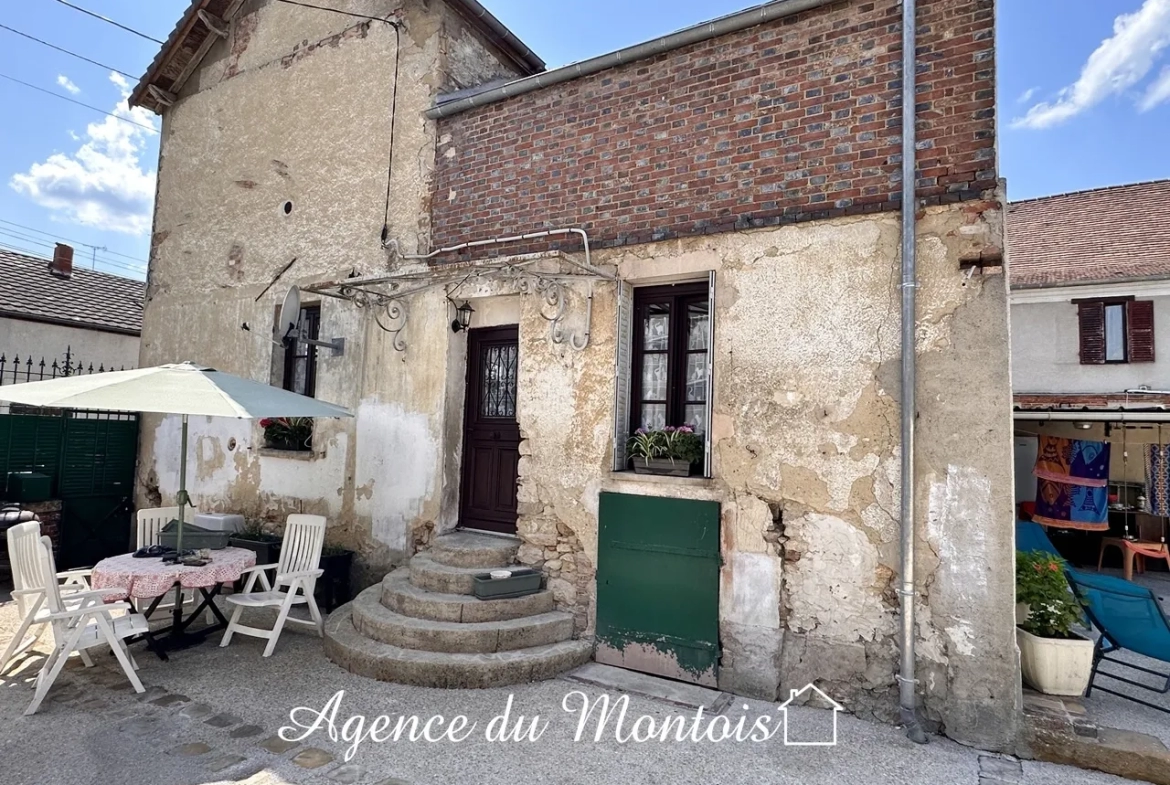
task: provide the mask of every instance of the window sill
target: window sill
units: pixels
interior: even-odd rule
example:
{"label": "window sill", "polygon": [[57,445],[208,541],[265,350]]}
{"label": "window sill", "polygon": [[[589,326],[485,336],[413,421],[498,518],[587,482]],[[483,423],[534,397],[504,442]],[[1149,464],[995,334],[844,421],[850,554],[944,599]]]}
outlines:
{"label": "window sill", "polygon": [[312,461],[319,457],[317,453],[311,450],[305,451],[286,450],[264,447],[256,449],[257,454],[263,457],[270,457],[301,461]]}
{"label": "window sill", "polygon": [[613,471],[608,475],[612,481],[634,482],[664,485],[679,485],[692,487],[707,488],[714,487],[714,479],[700,476],[679,476],[648,474],[641,474],[631,470],[624,471]]}

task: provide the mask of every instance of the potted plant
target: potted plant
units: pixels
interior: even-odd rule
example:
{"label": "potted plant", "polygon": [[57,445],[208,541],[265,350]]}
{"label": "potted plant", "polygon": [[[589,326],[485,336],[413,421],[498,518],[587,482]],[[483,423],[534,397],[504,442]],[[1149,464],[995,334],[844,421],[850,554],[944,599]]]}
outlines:
{"label": "potted plant", "polygon": [[282,537],[266,532],[261,521],[251,519],[246,521],[244,528],[229,538],[229,546],[251,550],[256,553],[256,565],[275,564],[278,560]]}
{"label": "potted plant", "polygon": [[703,442],[690,425],[684,425],[679,427],[667,426],[662,429],[639,428],[630,439],[628,449],[636,473],[685,476],[690,475],[694,466],[702,460]]}
{"label": "potted plant", "polygon": [[260,419],[260,425],[264,432],[265,446],[271,449],[295,451],[307,451],[311,449],[311,441],[313,429],[313,422],[311,418],[301,417],[281,417]]}
{"label": "potted plant", "polygon": [[1034,551],[1029,553],[1017,552],[1017,601],[1027,606],[1027,615],[1017,628],[1017,639],[1021,655],[1021,669],[1024,680],[1041,692],[1052,695],[1069,696],[1082,696],[1091,678],[1094,654],[1094,642],[1071,631],[1072,625],[1081,619],[1082,611],[1071,591],[1064,575],[1064,560],[1049,553]]}
{"label": "potted plant", "polygon": [[315,592],[324,611],[329,612],[350,599],[350,574],[354,555],[353,551],[334,545],[323,546],[320,563],[320,567],[324,572],[317,582]]}

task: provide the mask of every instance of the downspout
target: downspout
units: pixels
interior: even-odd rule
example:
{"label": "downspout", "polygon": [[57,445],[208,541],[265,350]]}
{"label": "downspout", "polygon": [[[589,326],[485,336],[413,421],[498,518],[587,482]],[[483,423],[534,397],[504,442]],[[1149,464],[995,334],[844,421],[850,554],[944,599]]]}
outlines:
{"label": "downspout", "polygon": [[902,0],[903,53],[902,64],[902,141],[901,260],[902,268],[901,301],[901,587],[899,592],[901,611],[901,662],[898,677],[902,723],[909,738],[918,743],[926,743],[927,739],[916,714],[915,591],[915,450],[916,382],[916,208],[916,0]]}

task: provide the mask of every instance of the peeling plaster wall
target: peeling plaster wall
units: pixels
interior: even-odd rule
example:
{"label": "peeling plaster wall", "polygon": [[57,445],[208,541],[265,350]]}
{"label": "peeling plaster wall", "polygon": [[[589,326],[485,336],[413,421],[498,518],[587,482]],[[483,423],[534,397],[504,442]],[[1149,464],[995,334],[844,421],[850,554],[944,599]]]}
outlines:
{"label": "peeling plaster wall", "polygon": [[[394,66],[397,37],[390,26],[270,1],[249,0],[232,22],[230,38],[215,45],[176,103],[164,115],[154,229],[140,362],[145,365],[190,360],[257,380],[270,381],[277,347],[272,342],[275,311],[289,286],[387,269],[389,257],[379,246],[383,225],[410,250],[428,237],[428,179],[434,160],[434,125],[421,116],[440,86],[441,17],[417,3],[375,2],[333,3],[335,7],[373,15],[397,15],[404,20],[397,86]],[[434,363],[408,365],[384,332],[350,304],[326,298],[322,303],[321,338],[346,337],[347,351],[341,358],[320,351],[317,397],[352,408],[354,420],[318,421],[310,459],[261,450],[261,429],[251,422],[212,421],[192,424],[192,493],[202,508],[236,510],[280,526],[288,512],[320,512],[330,517],[328,540],[358,550],[358,584],[370,583],[415,549],[411,538],[420,518],[435,520],[446,378],[444,322],[413,321],[423,337],[413,342],[410,357],[440,357]],[[173,422],[150,416],[141,431],[139,503],[172,503],[177,484],[177,431]],[[385,199],[393,132],[393,170],[388,208]],[[398,115],[391,123],[390,104],[396,88]],[[413,401],[433,401],[431,411]]]}
{"label": "peeling plaster wall", "polygon": [[[899,223],[896,215],[845,219],[599,252],[594,261],[616,265],[623,277],[635,284],[702,277],[717,270],[713,479],[652,479],[610,472],[614,319],[611,284],[598,285],[591,346],[581,354],[548,343],[532,298],[522,298],[519,420],[522,432],[519,500],[522,562],[545,567],[559,605],[573,610],[584,633],[593,631],[597,545],[597,495],[602,490],[717,500],[723,505],[723,565],[720,590],[721,688],[771,699],[814,680],[854,711],[893,721],[896,708],[898,524]],[[920,225],[919,427],[920,661],[925,713],[955,738],[988,747],[1010,746],[1019,696],[1014,640],[1011,445],[1006,298],[1002,274],[963,277],[959,256],[1000,236],[998,211],[984,204],[928,210]],[[579,285],[569,314],[582,314],[584,293]]]}

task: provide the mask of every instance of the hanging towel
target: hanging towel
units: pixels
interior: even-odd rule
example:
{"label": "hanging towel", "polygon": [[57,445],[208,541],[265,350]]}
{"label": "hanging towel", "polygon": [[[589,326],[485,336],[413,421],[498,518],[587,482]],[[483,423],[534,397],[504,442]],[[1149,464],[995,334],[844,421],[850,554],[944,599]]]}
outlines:
{"label": "hanging towel", "polygon": [[1147,504],[1152,515],[1159,516],[1170,516],[1170,445],[1150,444],[1145,451],[1146,491]]}
{"label": "hanging towel", "polygon": [[1090,487],[1039,479],[1033,521],[1046,526],[1093,531],[1105,531],[1109,530],[1107,498],[1107,487]]}
{"label": "hanging towel", "polygon": [[1037,462],[1034,471],[1035,477],[1056,482],[1093,487],[1105,487],[1108,483],[1110,463],[1110,445],[1105,442],[1066,439],[1042,434],[1039,438]]}

